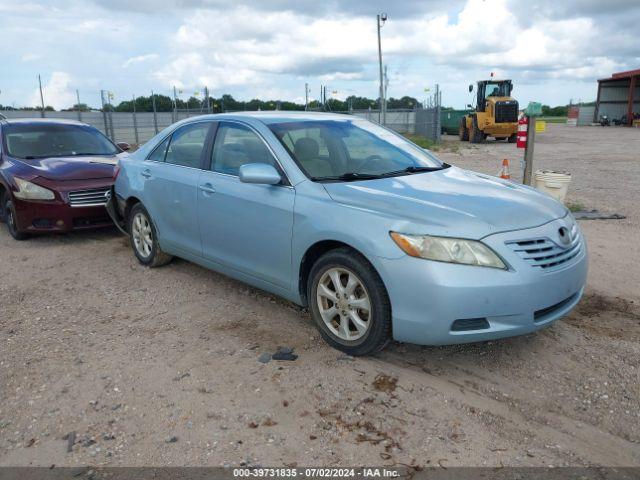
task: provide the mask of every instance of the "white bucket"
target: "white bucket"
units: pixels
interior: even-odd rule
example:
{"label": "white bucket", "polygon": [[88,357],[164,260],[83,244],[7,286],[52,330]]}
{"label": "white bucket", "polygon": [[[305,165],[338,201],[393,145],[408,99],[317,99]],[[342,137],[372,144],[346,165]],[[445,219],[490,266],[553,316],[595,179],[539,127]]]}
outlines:
{"label": "white bucket", "polygon": [[534,173],[534,187],[548,194],[561,202],[564,202],[567,192],[569,183],[571,182],[571,174],[564,172],[558,172],[542,170],[539,170]]}

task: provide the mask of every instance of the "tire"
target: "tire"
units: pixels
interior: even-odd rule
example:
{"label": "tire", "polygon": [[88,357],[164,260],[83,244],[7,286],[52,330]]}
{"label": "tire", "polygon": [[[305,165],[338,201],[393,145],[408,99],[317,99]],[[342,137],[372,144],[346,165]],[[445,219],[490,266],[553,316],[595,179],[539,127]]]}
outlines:
{"label": "tire", "polygon": [[[319,258],[311,269],[307,289],[310,311],[320,333],[326,342],[334,348],[352,356],[360,356],[373,354],[383,349],[391,339],[391,306],[386,289],[379,275],[368,261],[361,255],[348,248],[340,248],[326,253]],[[334,277],[341,285],[337,289],[333,282]],[[352,302],[357,302],[362,308],[355,307]],[[352,279],[355,284],[349,283]]]}
{"label": "tire", "polygon": [[23,232],[19,231],[16,225],[16,213],[14,205],[9,195],[5,193],[3,197],[3,212],[4,220],[7,226],[7,230],[14,239],[20,241],[27,239],[29,236]]}
{"label": "tire", "polygon": [[486,137],[482,131],[478,127],[477,121],[477,117],[475,115],[472,119],[472,127],[470,133],[470,142],[478,144],[479,143],[484,143]]}
{"label": "tire", "polygon": [[172,256],[162,251],[158,242],[157,231],[149,214],[141,203],[137,203],[132,208],[129,214],[128,222],[130,242],[134,253],[139,262],[144,265],[153,268],[162,266],[167,264],[172,260]]}
{"label": "tire", "polygon": [[466,127],[466,119],[462,117],[459,127],[459,137],[460,141],[468,141],[469,139],[469,132],[467,128]]}
{"label": "tire", "polygon": [[515,134],[510,135],[507,139],[508,143],[516,143],[517,138],[517,134],[513,133]]}

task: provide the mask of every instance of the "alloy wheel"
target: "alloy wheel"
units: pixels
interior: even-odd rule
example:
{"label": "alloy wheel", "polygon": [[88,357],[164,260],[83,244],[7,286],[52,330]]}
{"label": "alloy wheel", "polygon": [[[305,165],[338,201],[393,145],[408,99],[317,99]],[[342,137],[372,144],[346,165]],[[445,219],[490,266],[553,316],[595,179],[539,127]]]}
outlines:
{"label": "alloy wheel", "polygon": [[134,215],[132,226],[132,236],[135,248],[139,255],[146,259],[151,255],[153,246],[153,234],[151,225],[147,217],[143,213],[139,212]]}
{"label": "alloy wheel", "polygon": [[370,297],[362,281],[351,271],[342,267],[332,267],[325,271],[318,282],[316,296],[320,314],[326,326],[335,336],[345,341],[354,341],[363,337],[371,326],[372,310]]}

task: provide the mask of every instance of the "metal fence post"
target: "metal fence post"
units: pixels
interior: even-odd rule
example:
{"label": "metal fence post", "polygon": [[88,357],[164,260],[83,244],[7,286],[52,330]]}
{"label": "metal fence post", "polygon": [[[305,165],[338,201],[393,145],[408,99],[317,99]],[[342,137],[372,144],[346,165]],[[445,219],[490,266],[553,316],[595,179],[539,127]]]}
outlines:
{"label": "metal fence post", "polygon": [[81,112],[80,103],[79,90],[77,89],[76,88],[77,107],[77,111],[78,121],[82,122],[82,116]]}
{"label": "metal fence post", "polygon": [[113,121],[113,112],[111,108],[108,113],[108,117],[110,128],[111,133],[111,137],[112,141],[116,142],[115,135]]}
{"label": "metal fence post", "polygon": [[153,116],[155,135],[159,132],[158,128],[157,115],[156,107],[155,96],[154,92],[152,90],[152,98]]}
{"label": "metal fence post", "polygon": [[136,145],[139,145],[139,136],[137,123],[136,110],[136,98],[134,94],[133,96],[133,121],[134,133]]}
{"label": "metal fence post", "polygon": [[41,117],[44,118],[45,118],[45,108],[43,96],[43,93],[41,79],[40,73],[38,76],[39,88],[41,103]]}
{"label": "metal fence post", "polygon": [[105,135],[109,136],[109,131],[108,127],[106,110],[105,109],[104,90],[100,90],[101,97],[102,111],[103,117],[103,121],[104,131]]}

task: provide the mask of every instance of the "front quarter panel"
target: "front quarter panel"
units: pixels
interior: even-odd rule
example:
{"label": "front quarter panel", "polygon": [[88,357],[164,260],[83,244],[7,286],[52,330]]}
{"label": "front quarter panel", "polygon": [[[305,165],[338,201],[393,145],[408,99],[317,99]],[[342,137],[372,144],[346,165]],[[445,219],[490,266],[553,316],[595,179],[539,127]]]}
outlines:
{"label": "front quarter panel", "polygon": [[293,284],[297,287],[295,291],[299,291],[299,279],[301,262],[307,250],[315,244],[322,241],[335,241],[343,243],[357,250],[369,260],[375,267],[379,258],[400,258],[405,255],[397,246],[389,235],[389,230],[402,229],[402,223],[396,219],[370,210],[344,205],[333,201],[321,184],[308,181],[296,185],[296,198],[292,244],[293,272]]}

